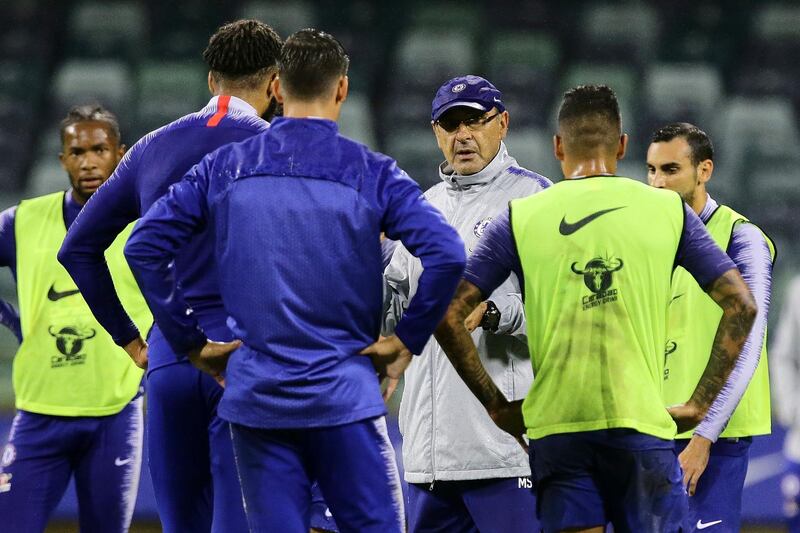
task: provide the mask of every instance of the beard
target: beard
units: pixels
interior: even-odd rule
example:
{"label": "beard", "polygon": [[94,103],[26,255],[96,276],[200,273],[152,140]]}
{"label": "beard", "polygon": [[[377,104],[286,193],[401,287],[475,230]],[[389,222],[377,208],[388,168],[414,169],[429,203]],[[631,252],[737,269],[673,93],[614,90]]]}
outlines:
{"label": "beard", "polygon": [[261,118],[270,123],[275,117],[282,116],[283,112],[283,106],[273,97],[270,102],[266,110],[262,113]]}

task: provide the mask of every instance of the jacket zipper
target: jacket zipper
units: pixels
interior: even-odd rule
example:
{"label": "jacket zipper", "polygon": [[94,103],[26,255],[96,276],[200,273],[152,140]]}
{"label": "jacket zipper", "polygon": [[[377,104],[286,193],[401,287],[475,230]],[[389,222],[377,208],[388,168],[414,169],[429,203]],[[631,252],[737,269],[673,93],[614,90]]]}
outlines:
{"label": "jacket zipper", "polygon": [[[435,428],[436,410],[436,370],[437,359],[431,362],[431,449],[432,481],[429,487],[429,491],[433,491],[436,481],[436,432]],[[457,189],[456,204],[453,210],[452,216],[447,219],[448,223],[455,228],[454,221],[461,205],[463,190],[456,180],[453,180]]]}

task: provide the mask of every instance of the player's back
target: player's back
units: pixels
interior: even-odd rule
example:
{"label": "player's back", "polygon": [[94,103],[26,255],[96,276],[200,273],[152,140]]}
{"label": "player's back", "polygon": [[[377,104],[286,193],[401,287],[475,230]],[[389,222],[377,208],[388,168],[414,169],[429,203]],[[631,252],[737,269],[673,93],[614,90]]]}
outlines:
{"label": "player's back", "polygon": [[[150,206],[168,190],[169,186],[178,181],[206,155],[225,145],[244,140],[268,128],[268,124],[254,114],[246,114],[240,111],[244,104],[240,99],[238,107],[231,107],[231,97],[218,97],[219,103],[215,105],[214,100],[201,110],[181,118],[147,135],[131,149],[131,159],[128,163],[135,177],[135,189],[139,204],[140,215],[146,213]],[[183,288],[187,303],[197,311],[201,311],[206,307],[215,308],[221,304],[216,278],[216,266],[213,251],[212,233],[207,228],[181,249],[175,260],[176,278]]]}
{"label": "player's back", "polygon": [[674,425],[660,403],[666,318],[671,275],[683,228],[684,207],[675,193],[653,189],[632,180],[614,177],[594,177],[562,182],[534,196],[511,202],[512,226],[524,274],[526,315],[537,319],[528,321],[530,346],[536,379],[523,409],[531,438],[539,438],[548,434],[624,427],[664,438],[674,437]]}
{"label": "player's back", "polygon": [[[228,366],[226,394],[220,406],[221,417],[255,427],[293,427],[337,425],[384,413],[371,360],[356,354],[378,338],[382,300],[382,262],[379,235],[384,227],[394,227],[389,212],[397,219],[408,213],[396,206],[404,199],[415,203],[420,197],[419,187],[389,159],[337,134],[334,122],[310,119],[277,119],[266,133],[219,151],[207,171],[211,177],[208,196],[215,225],[221,291],[226,308],[235,323],[233,331],[245,344],[233,354]],[[452,243],[452,229],[443,224],[440,242]],[[417,211],[413,215],[421,225],[432,222]],[[463,256],[460,240],[451,254]],[[441,215],[428,206],[437,223]]]}

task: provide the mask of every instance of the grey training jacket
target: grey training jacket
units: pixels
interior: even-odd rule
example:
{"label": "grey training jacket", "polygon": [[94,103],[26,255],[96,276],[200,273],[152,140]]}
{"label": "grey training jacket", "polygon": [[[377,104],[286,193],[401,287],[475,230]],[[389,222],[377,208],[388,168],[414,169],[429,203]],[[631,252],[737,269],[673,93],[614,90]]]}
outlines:
{"label": "grey training jacket", "polygon": [[[405,373],[405,382],[400,409],[400,428],[403,435],[403,461],[406,481],[412,483],[430,483],[436,480],[470,480],[530,476],[528,458],[517,441],[494,425],[484,408],[462,381],[436,341],[432,337],[420,355],[415,358]],[[468,176],[457,176],[445,162],[439,167],[442,181],[424,194],[458,231],[470,254],[491,220],[506,209],[510,200],[531,195],[552,184],[545,177],[519,167],[502,143],[498,154],[481,172]],[[510,401],[525,398],[534,377],[528,352],[524,315],[519,282],[513,274],[489,297],[501,310],[501,322],[497,333],[486,332],[480,327],[473,332],[473,337],[484,365],[496,384]],[[388,296],[383,334],[390,334],[416,290],[422,266],[404,247],[398,246],[385,272]]]}

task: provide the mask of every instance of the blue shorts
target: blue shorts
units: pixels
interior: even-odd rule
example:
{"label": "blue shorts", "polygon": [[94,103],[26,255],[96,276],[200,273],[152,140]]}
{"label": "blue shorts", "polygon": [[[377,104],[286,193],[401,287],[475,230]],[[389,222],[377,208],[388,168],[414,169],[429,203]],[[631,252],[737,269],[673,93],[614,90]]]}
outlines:
{"label": "blue shorts", "polygon": [[16,414],[0,462],[0,528],[5,533],[43,532],[51,514],[61,499],[71,478],[74,474],[79,510],[79,526],[82,533],[108,533],[128,531],[137,495],[141,467],[143,431],[142,396],[137,396],[118,414],[101,417],[68,417],[37,414],[21,410]]}
{"label": "blue shorts", "polygon": [[[222,533],[248,531],[232,447],[229,423],[217,416],[217,407],[224,389],[210,376],[198,370],[185,358],[179,360],[169,346],[159,328],[153,327],[148,338],[149,349],[162,364],[156,368],[148,371],[147,378],[148,401],[147,406],[149,468],[159,515],[165,533],[202,532],[212,531]],[[226,316],[206,317],[200,317],[201,325],[210,339],[221,341],[232,341],[232,334],[226,324]],[[315,526],[337,532],[335,522],[325,514],[327,508],[317,490],[313,518]],[[172,358],[174,364],[163,364]]]}
{"label": "blue shorts", "polygon": [[290,533],[307,533],[311,524],[312,500],[311,481],[316,479],[342,532],[375,533],[402,533],[405,529],[403,498],[394,452],[388,435],[384,416],[334,427],[283,430],[261,429],[231,424],[233,443],[251,533],[273,532]]}
{"label": "blue shorts", "polygon": [[433,484],[408,484],[408,509],[409,533],[449,533],[453,532],[472,533],[527,533],[539,531],[540,527],[536,518],[536,502],[530,477],[461,481],[437,481]]}
{"label": "blue shorts", "polygon": [[573,528],[590,528],[612,523],[615,533],[654,531],[665,533],[684,531],[687,508],[686,493],[682,486],[682,475],[672,442],[641,434],[631,430],[616,429],[553,435],[530,441],[530,452],[532,475],[536,489],[538,517],[546,533]]}
{"label": "blue shorts", "polygon": [[[751,437],[737,439],[720,439],[711,446],[708,465],[697,483],[695,494],[688,498],[688,531],[693,532],[709,528],[709,533],[739,532],[741,527],[742,494],[747,470]],[[678,456],[689,443],[688,439],[675,440],[675,451]]]}

